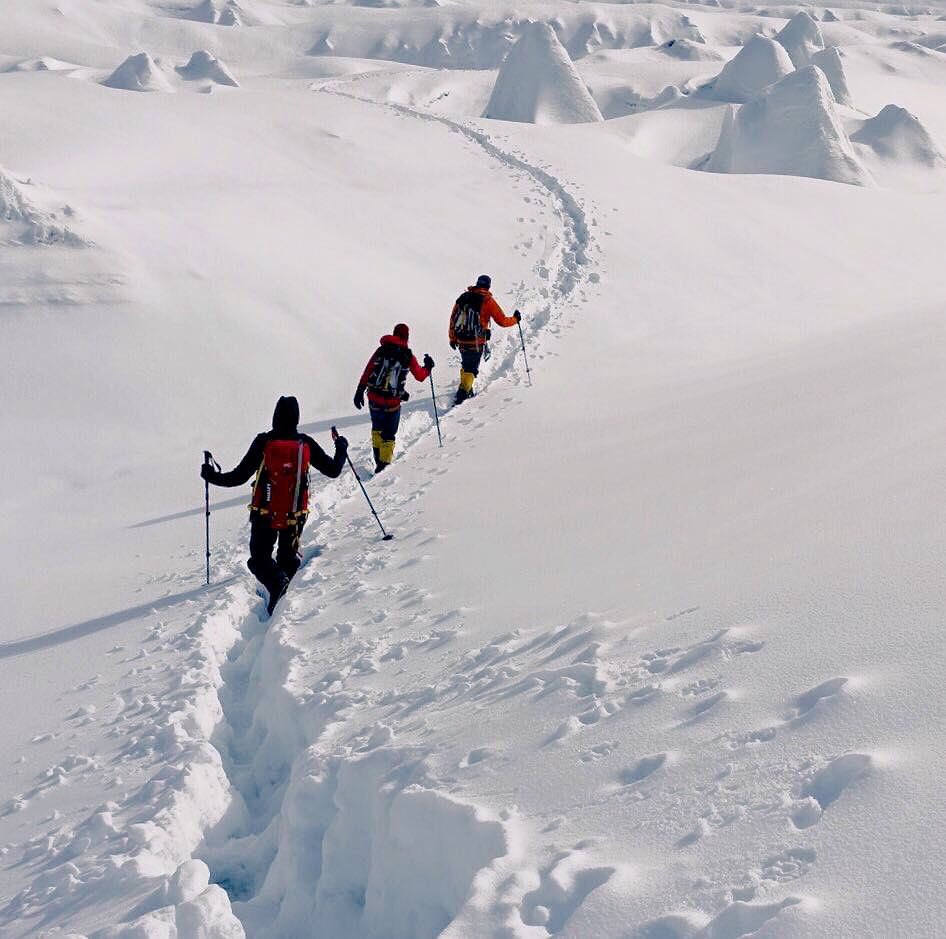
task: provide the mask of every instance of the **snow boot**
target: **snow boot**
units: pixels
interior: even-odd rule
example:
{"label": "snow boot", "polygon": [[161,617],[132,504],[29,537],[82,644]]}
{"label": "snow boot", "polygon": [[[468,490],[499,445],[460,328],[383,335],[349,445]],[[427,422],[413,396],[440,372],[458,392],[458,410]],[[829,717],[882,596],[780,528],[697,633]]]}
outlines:
{"label": "snow boot", "polygon": [[279,578],[270,591],[269,602],[267,606],[267,612],[272,615],[280,599],[284,596],[288,589],[290,582],[290,578],[284,573],[280,571]]}

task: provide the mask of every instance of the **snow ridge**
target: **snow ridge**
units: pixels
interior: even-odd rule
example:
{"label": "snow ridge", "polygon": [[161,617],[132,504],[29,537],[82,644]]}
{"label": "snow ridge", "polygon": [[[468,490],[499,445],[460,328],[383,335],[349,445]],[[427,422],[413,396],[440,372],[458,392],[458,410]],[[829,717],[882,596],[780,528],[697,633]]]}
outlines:
{"label": "snow ridge", "polygon": [[[61,244],[74,247],[87,246],[88,242],[59,220],[57,213],[42,210],[38,208],[23,190],[23,185],[16,180],[0,166],[0,222],[13,223],[18,230],[15,243],[37,245]],[[67,216],[72,214],[72,209],[67,206],[62,210]]]}

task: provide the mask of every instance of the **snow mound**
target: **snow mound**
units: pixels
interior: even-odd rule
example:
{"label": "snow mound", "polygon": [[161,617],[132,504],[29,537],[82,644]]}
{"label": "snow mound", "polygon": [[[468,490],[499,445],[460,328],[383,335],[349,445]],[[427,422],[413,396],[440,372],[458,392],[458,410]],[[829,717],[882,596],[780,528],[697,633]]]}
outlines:
{"label": "snow mound", "polygon": [[206,50],[201,50],[193,53],[187,65],[176,67],[176,71],[186,80],[208,80],[218,84],[235,87],[239,87],[238,83],[226,65]]}
{"label": "snow mound", "polygon": [[544,21],[528,24],[518,42],[512,47],[500,70],[484,116],[492,119],[540,124],[573,124],[603,120],[600,110],[581,78],[575,66],[550,25]]}
{"label": "snow mound", "polygon": [[130,56],[102,83],[108,87],[125,90],[145,92],[171,92],[172,88],[166,78],[150,55],[146,51]]}
{"label": "snow mound", "polygon": [[830,47],[815,53],[811,57],[810,64],[816,66],[825,74],[836,102],[842,106],[853,107],[853,100],[847,82],[840,54],[836,47]]}
{"label": "snow mound", "polygon": [[807,11],[799,11],[776,36],[777,41],[784,47],[796,69],[802,68],[809,64],[812,55],[817,51],[825,48],[824,37],[818,24]]}
{"label": "snow mound", "polygon": [[717,52],[700,43],[685,39],[672,39],[659,46],[660,51],[674,58],[687,61],[720,61],[723,57]]}
{"label": "snow mound", "polygon": [[864,122],[858,131],[851,135],[851,140],[871,148],[878,156],[884,159],[917,164],[933,168],[946,166],[946,158],[925,127],[918,118],[904,108],[892,104],[886,106],[874,117]]}
{"label": "snow mound", "polygon": [[859,161],[841,123],[827,78],[819,68],[808,66],[789,75],[764,90],[736,112],[732,109],[724,122],[716,148],[702,168],[712,172],[773,174],[809,177],[856,185],[870,185],[873,180]]}
{"label": "snow mound", "polygon": [[734,58],[724,66],[713,86],[712,96],[719,100],[742,103],[752,98],[765,88],[785,77],[793,71],[792,61],[784,48],[772,39],[757,35],[750,39]]}
{"label": "snow mound", "polygon": [[201,22],[226,26],[255,25],[254,18],[248,16],[245,10],[234,0],[204,0],[191,10],[189,18]]}
{"label": "snow mound", "polygon": [[12,72],[47,71],[63,71],[79,68],[79,66],[48,56],[42,56],[42,57],[30,59],[16,63],[6,70]]}
{"label": "snow mound", "polygon": [[[76,247],[87,245],[89,243],[59,221],[57,214],[40,209],[25,194],[21,185],[0,166],[0,227],[5,223],[13,226],[15,230],[14,242],[22,244],[44,245],[61,244]],[[69,207],[65,207],[63,213],[68,215],[73,212]]]}

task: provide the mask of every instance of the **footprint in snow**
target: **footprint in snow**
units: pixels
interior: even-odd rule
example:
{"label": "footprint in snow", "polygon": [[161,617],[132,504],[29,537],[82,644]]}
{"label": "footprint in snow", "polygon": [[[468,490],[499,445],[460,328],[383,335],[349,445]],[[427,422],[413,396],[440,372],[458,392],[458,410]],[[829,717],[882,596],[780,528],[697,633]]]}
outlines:
{"label": "footprint in snow", "polygon": [[831,761],[812,776],[801,790],[801,797],[796,803],[790,815],[796,828],[802,829],[810,827],[818,822],[827,808],[840,798],[846,789],[873,769],[874,761],[870,754],[858,753],[848,753]]}

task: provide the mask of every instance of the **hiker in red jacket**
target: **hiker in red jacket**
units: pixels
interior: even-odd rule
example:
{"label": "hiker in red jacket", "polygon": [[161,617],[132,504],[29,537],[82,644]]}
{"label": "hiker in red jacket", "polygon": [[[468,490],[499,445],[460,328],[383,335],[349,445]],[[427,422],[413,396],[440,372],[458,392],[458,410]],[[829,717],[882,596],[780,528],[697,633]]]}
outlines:
{"label": "hiker in red jacket", "polygon": [[485,274],[479,276],[475,284],[457,298],[452,310],[449,326],[449,344],[453,350],[459,349],[461,356],[461,365],[459,385],[454,402],[460,404],[473,394],[473,388],[481,360],[490,337],[490,323],[506,328],[516,325],[521,319],[521,314],[517,309],[512,316],[506,316],[490,291],[492,278]]}
{"label": "hiker in red jacket", "polygon": [[[249,569],[269,592],[268,611],[270,615],[301,564],[299,543],[308,512],[310,465],[329,478],[338,478],[344,466],[348,445],[344,437],[336,439],[334,457],[330,458],[311,437],[298,431],[299,407],[296,397],[280,397],[274,410],[272,430],[257,435],[246,454],[235,469],[224,473],[205,463],[201,468],[201,477],[214,485],[232,487],[243,485],[256,473],[250,510],[251,525]],[[276,561],[271,555],[278,542]]]}
{"label": "hiker in red jacket", "polygon": [[393,460],[396,435],[400,420],[401,404],[410,397],[405,388],[408,371],[419,383],[426,380],[434,366],[432,358],[427,354],[421,367],[408,345],[409,329],[406,324],[397,324],[391,334],[382,337],[378,348],[370,358],[358,384],[353,403],[358,410],[363,408],[366,390],[372,425],[372,443],[377,472],[382,472]]}

